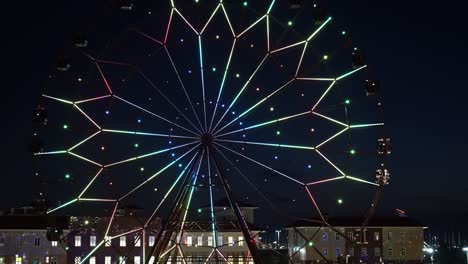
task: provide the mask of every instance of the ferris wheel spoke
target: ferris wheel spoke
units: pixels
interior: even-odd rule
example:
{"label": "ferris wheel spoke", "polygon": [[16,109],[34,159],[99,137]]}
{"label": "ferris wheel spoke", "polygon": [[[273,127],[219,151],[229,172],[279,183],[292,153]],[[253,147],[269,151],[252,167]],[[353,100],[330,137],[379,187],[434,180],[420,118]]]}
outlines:
{"label": "ferris wheel spoke", "polygon": [[201,145],[199,144],[196,145],[196,146],[192,148],[176,159],[168,164],[160,170],[151,176],[140,184],[124,195],[120,198],[118,200],[120,201],[124,199],[142,187],[162,173],[172,166],[187,155]]}
{"label": "ferris wheel spoke", "polygon": [[327,116],[319,113],[317,112],[312,112],[312,114],[316,115],[330,121],[345,127],[348,128],[350,127],[346,124],[337,120]]}
{"label": "ferris wheel spoke", "polygon": [[308,183],[307,182],[307,186],[315,185],[324,183],[336,181],[341,180],[346,178],[348,176],[341,176],[337,177],[328,179],[321,180]]}
{"label": "ferris wheel spoke", "polygon": [[80,199],[86,192],[94,182],[101,174],[104,169],[105,168],[101,168],[92,179],[82,191],[78,196],[78,199]]}
{"label": "ferris wheel spoke", "polygon": [[329,159],[317,149],[314,150],[324,159],[332,166],[341,174],[344,176],[346,176],[346,174],[337,166]]}
{"label": "ferris wheel spoke", "polygon": [[311,111],[314,111],[318,106],[321,102],[326,96],[334,86],[336,83],[335,79],[329,86],[326,90],[321,96],[312,108]]}
{"label": "ferris wheel spoke", "polygon": [[237,38],[235,38],[233,42],[233,44],[230,53],[226,66],[224,73],[219,90],[215,105],[211,120],[210,124],[209,129],[208,131],[212,131],[212,129],[213,123],[215,118],[222,93],[225,83],[226,79],[229,69],[233,53],[234,53],[235,47],[237,42]]}
{"label": "ferris wheel spoke", "polygon": [[311,111],[308,111],[304,112],[288,116],[277,119],[272,120],[257,124],[240,129],[229,132],[224,133],[216,136],[219,137],[217,138],[222,137],[228,135],[237,133],[265,126],[289,120],[291,119],[303,117],[308,115],[312,113]]}
{"label": "ferris wheel spoke", "polygon": [[347,127],[337,133],[333,135],[316,146],[317,150],[318,149],[322,146],[329,142],[340,135],[350,129],[348,128],[350,127]]}
{"label": "ferris wheel spoke", "polygon": [[167,46],[164,46],[164,48],[167,54],[173,68],[176,74],[179,81],[181,87],[190,105],[194,115],[199,123],[200,128],[201,130],[203,126],[200,120],[198,115],[195,110],[194,105],[191,99],[188,94],[185,86],[179,73],[178,69],[175,64],[167,48]]}
{"label": "ferris wheel spoke", "polygon": [[187,122],[192,125],[192,127],[196,129],[201,135],[201,130],[196,126],[193,123],[170,99],[166,96],[166,94],[153,83],[150,78],[145,75],[142,71],[138,71],[141,76],[145,79],[147,83],[151,86],[171,105]]}
{"label": "ferris wheel spoke", "polygon": [[50,155],[66,154],[68,152],[65,150],[62,150],[58,151],[53,151],[43,152],[39,152],[32,154],[35,156]]}
{"label": "ferris wheel spoke", "polygon": [[178,183],[187,171],[190,166],[191,166],[197,155],[199,155],[197,152],[196,154],[192,156],[191,160],[190,160],[182,171],[178,176],[166,193],[160,202],[151,215],[148,219],[149,220],[145,223],[145,227],[149,226],[149,225],[152,220],[156,215],[156,214],[167,199]]}
{"label": "ferris wheel spoke", "polygon": [[222,4],[221,2],[220,4],[218,4],[214,11],[209,18],[208,21],[207,21],[202,29],[199,34],[202,35],[209,24],[220,8]]}
{"label": "ferris wheel spoke", "polygon": [[214,141],[219,142],[223,142],[241,144],[246,145],[244,144],[250,145],[265,146],[269,147],[282,148],[296,149],[309,150],[314,150],[317,148],[310,146],[290,145],[286,144],[274,143],[256,142],[248,141],[244,141],[221,139],[217,139]]}
{"label": "ferris wheel spoke", "polygon": [[268,15],[264,15],[261,17],[252,24],[239,34],[238,33],[237,38],[239,38],[246,33],[256,25],[266,18],[267,16]]}
{"label": "ferris wheel spoke", "polygon": [[360,128],[366,128],[380,126],[384,126],[384,123],[370,123],[372,124],[367,124],[351,125],[350,127],[351,129]]}
{"label": "ferris wheel spoke", "polygon": [[[211,165],[210,160],[211,159],[207,158],[207,166],[209,183],[210,201],[210,210],[211,226],[212,236],[214,248],[218,247],[217,246],[217,242],[216,239],[217,235],[216,228],[216,219],[214,211],[214,202],[212,177],[211,170]],[[210,155],[210,151],[208,147],[207,152],[207,156],[209,157]]]}
{"label": "ferris wheel spoke", "polygon": [[141,31],[137,30],[135,32],[152,41],[157,43],[158,44],[162,46],[164,45],[164,43],[147,34]]}
{"label": "ferris wheel spoke", "polygon": [[232,108],[243,92],[249,84],[261,67],[262,67],[269,56],[269,53],[267,53],[263,59],[259,64],[252,74],[246,82],[241,89],[234,98],[233,100],[226,110],[212,130],[213,131],[215,131],[227,114]]}
{"label": "ferris wheel spoke", "polygon": [[372,182],[365,180],[355,177],[351,176],[347,175],[349,176],[346,176],[346,180],[347,179],[358,182],[367,184],[375,186],[380,186],[380,185],[374,182]]}
{"label": "ferris wheel spoke", "polygon": [[95,61],[95,64],[98,70],[109,93],[110,95],[111,93],[112,96],[113,92],[109,83],[107,79],[97,61]]}
{"label": "ferris wheel spoke", "polygon": [[145,136],[160,137],[172,139],[170,138],[192,139],[199,139],[200,137],[187,136],[168,134],[152,133],[137,131],[114,130],[113,130],[114,129],[103,129],[100,131],[109,133],[126,134],[142,136]]}
{"label": "ferris wheel spoke", "polygon": [[366,68],[367,66],[368,65],[363,65],[365,66],[362,66],[349,72],[342,75],[336,78],[336,81],[338,81],[350,76],[357,72],[362,70]]}
{"label": "ferris wheel spoke", "polygon": [[262,99],[254,105],[242,113],[227,124],[215,132],[214,135],[216,135],[229,126],[256,108],[275,95],[291,84],[296,79],[292,79],[283,85],[267,96]]}
{"label": "ferris wheel spoke", "polygon": [[304,183],[299,181],[292,177],[285,174],[266,165],[254,159],[249,157],[230,148],[216,142],[213,143],[223,148],[247,160],[251,161],[251,162],[269,170],[281,176],[297,183],[303,186],[305,184]]}
{"label": "ferris wheel spoke", "polygon": [[198,136],[199,134],[189,129],[165,118],[161,116],[146,109],[135,104],[116,95],[113,95],[115,98],[130,105],[147,113],[153,116],[166,122],[184,130],[194,135]]}
{"label": "ferris wheel spoke", "polygon": [[125,163],[134,161],[153,156],[172,151],[173,150],[181,148],[195,144],[199,142],[200,141],[194,141],[189,143],[188,143],[172,147],[159,150],[142,155],[130,158],[116,162],[109,164],[103,166],[106,168],[114,166]]}
{"label": "ferris wheel spoke", "polygon": [[92,160],[82,156],[70,151],[67,151],[67,153],[82,160],[86,161],[97,166],[102,167],[103,165],[96,162]]}
{"label": "ferris wheel spoke", "polygon": [[76,105],[84,103],[86,103],[94,101],[100,100],[111,97],[111,95],[106,95],[102,96],[86,99],[75,102],[73,103]]}
{"label": "ferris wheel spoke", "polygon": [[306,184],[305,189],[306,191],[308,196],[313,204],[315,208],[319,214],[321,218],[325,223],[326,221],[316,201],[312,193],[307,185]]}
{"label": "ferris wheel spoke", "polygon": [[202,92],[203,108],[204,118],[205,132],[209,132],[207,130],[207,123],[206,104],[205,86],[204,71],[203,52],[201,36],[200,34],[198,37],[198,40],[199,56],[200,70],[201,80]]}
{"label": "ferris wheel spoke", "polygon": [[67,151],[71,151],[81,145],[93,138],[97,135],[101,133],[101,130],[98,131],[81,141],[76,144],[67,150]]}
{"label": "ferris wheel spoke", "polygon": [[60,102],[67,104],[73,105],[73,102],[71,101],[60,98],[54,97],[49,95],[43,94],[42,95],[43,97],[54,100]]}
{"label": "ferris wheel spoke", "polygon": [[73,199],[59,206],[47,211],[47,214],[49,214],[66,207],[78,201],[78,199],[76,198],[74,199]]}
{"label": "ferris wheel spoke", "polygon": [[233,36],[233,37],[237,37],[236,36],[235,32],[233,28],[230,20],[226,10],[224,6],[225,5],[221,3],[221,7],[222,9],[228,24],[230,29]]}

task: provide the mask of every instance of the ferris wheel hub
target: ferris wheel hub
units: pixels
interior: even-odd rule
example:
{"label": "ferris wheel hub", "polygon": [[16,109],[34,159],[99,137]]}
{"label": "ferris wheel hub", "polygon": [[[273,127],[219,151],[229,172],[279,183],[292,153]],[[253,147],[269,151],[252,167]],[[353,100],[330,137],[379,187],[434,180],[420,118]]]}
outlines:
{"label": "ferris wheel hub", "polygon": [[212,143],[213,139],[213,135],[210,133],[206,133],[201,136],[201,142],[205,145],[210,145]]}

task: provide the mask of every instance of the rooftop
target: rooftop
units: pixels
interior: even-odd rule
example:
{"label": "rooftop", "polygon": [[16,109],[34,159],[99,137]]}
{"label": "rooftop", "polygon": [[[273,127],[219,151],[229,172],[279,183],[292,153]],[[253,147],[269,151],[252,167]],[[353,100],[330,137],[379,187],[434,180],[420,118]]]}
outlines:
{"label": "rooftop", "polygon": [[[371,218],[366,226],[371,227],[426,227],[416,220],[408,217],[388,216],[382,217],[375,217]],[[332,226],[337,227],[361,227],[365,219],[361,217],[334,217],[327,219],[327,223]],[[319,227],[324,226],[323,220],[318,218],[314,218],[309,221],[305,220],[301,220],[297,221],[287,227]]]}

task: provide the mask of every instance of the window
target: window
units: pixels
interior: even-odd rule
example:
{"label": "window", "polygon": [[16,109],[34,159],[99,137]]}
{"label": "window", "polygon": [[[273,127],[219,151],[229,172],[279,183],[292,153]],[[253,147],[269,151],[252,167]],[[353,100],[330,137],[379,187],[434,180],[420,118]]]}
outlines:
{"label": "window", "polygon": [[400,235],[400,239],[405,240],[406,238],[406,233],[405,232],[401,232]]}
{"label": "window", "polygon": [[50,264],[57,264],[57,258],[55,257],[50,257]]}
{"label": "window", "polygon": [[361,249],[361,256],[367,256],[368,254],[367,249],[368,248],[364,247],[362,248]]}
{"label": "window", "polygon": [[105,247],[110,247],[112,243],[111,237],[110,236],[106,236],[105,239],[106,243],[105,241]]}
{"label": "window", "polygon": [[222,246],[223,244],[223,237],[222,236],[218,236],[218,246]]}
{"label": "window", "polygon": [[196,239],[198,239],[197,244],[197,246],[202,246],[203,244],[203,238],[204,237],[200,236]]}
{"label": "window", "polygon": [[58,245],[58,241],[51,241],[51,246],[53,247],[57,247]]}
{"label": "window", "polygon": [[322,235],[322,240],[325,240],[323,241],[328,240],[328,233],[327,232],[323,232]]}
{"label": "window", "polygon": [[376,257],[380,257],[381,256],[380,249],[381,248],[378,247],[374,248],[374,254]]}
{"label": "window", "polygon": [[149,236],[149,244],[150,248],[152,246],[154,246],[155,241],[155,237],[153,236]]}
{"label": "window", "polygon": [[121,236],[120,239],[120,244],[119,242],[120,247],[126,247],[126,236]]}
{"label": "window", "polygon": [[90,256],[89,263],[90,264],[96,264],[96,257],[92,256],[91,258]]}
{"label": "window", "polygon": [[141,260],[141,257],[139,256],[134,256],[134,264],[140,264]]}
{"label": "window", "polygon": [[40,238],[39,237],[35,237],[34,240],[34,246],[39,247],[40,245]]}
{"label": "window", "polygon": [[233,256],[228,256],[228,260],[227,258],[228,262],[229,263],[233,263],[234,261],[234,260]]}
{"label": "window", "polygon": [[387,237],[388,240],[392,240],[392,233],[390,232],[388,232]]}
{"label": "window", "polygon": [[75,236],[74,246],[77,247],[81,247],[81,236]]}
{"label": "window", "polygon": [[135,236],[134,241],[134,246],[136,247],[140,247],[141,245],[141,237],[139,236]]}
{"label": "window", "polygon": [[322,251],[322,255],[324,256],[328,256],[328,249],[327,248],[323,248]]}
{"label": "window", "polygon": [[388,248],[387,250],[387,254],[389,257],[393,257],[393,248]]}
{"label": "window", "polygon": [[35,264],[40,264],[41,262],[40,261],[40,257],[33,257],[33,259],[32,263]]}
{"label": "window", "polygon": [[81,260],[81,258],[82,257],[79,256],[75,257],[74,262],[76,264],[80,264]]}
{"label": "window", "polygon": [[350,248],[349,251],[349,255],[352,257],[354,257],[354,248]]}
{"label": "window", "polygon": [[341,257],[341,248],[336,248],[335,251],[335,256],[339,257],[340,255]]}
{"label": "window", "polygon": [[244,246],[244,237],[243,236],[239,236],[238,239],[238,245],[240,246]]}
{"label": "window", "polygon": [[96,236],[90,236],[90,247],[95,247],[96,245]]}
{"label": "window", "polygon": [[401,256],[404,257],[406,256],[406,248],[402,248],[401,251]]}
{"label": "window", "polygon": [[208,236],[208,246],[213,246],[213,237],[212,236]]}
{"label": "window", "polygon": [[126,257],[124,256],[119,256],[119,263],[121,264],[125,264]]}
{"label": "window", "polygon": [[[0,236],[0,246],[4,246],[5,244],[5,237],[4,236]],[[0,263],[1,264],[1,261]]]}
{"label": "window", "polygon": [[354,241],[354,236],[353,232],[348,232],[348,238],[349,240]]}
{"label": "window", "polygon": [[16,240],[16,247],[22,247],[23,245],[23,240],[24,242],[23,237],[17,237]]}
{"label": "window", "polygon": [[154,264],[155,258],[154,256],[151,256],[149,263],[150,264]]}
{"label": "window", "polygon": [[[189,236],[187,238],[187,246],[190,246],[188,247],[192,246],[192,238],[193,237]],[[209,240],[208,238],[208,245],[210,241]]]}
{"label": "window", "polygon": [[22,257],[16,256],[15,257],[15,264],[22,264]]}
{"label": "window", "polygon": [[341,239],[341,234],[337,232],[335,234],[335,240],[338,241]]}
{"label": "window", "polygon": [[379,241],[380,239],[380,233],[378,232],[374,232],[374,241]]}
{"label": "window", "polygon": [[[228,242],[229,246],[233,246],[234,242],[233,237],[231,236],[228,237]],[[233,261],[228,261],[231,262]]]}
{"label": "window", "polygon": [[244,258],[240,257],[238,259],[238,263],[240,264],[244,264],[243,259]]}
{"label": "window", "polygon": [[111,256],[105,256],[105,264],[112,264],[111,261]]}
{"label": "window", "polygon": [[5,258],[4,257],[0,257],[0,264],[5,264]]}

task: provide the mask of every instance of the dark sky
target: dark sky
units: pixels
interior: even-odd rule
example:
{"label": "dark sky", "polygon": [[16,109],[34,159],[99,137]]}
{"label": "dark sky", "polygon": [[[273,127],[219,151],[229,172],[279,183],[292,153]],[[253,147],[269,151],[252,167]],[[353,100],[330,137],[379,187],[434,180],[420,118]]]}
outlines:
{"label": "dark sky", "polygon": [[[443,1],[383,1],[357,0],[353,1],[335,1],[326,3],[333,15],[353,33],[353,40],[364,46],[376,76],[381,80],[385,105],[386,128],[393,142],[393,152],[391,159],[392,184],[384,190],[383,201],[387,208],[399,208],[424,221],[433,223],[428,217],[436,216],[439,222],[455,216],[466,216],[468,211],[467,174],[465,169],[467,144],[466,137],[466,103],[468,96],[465,79],[468,41],[466,35],[466,6],[460,1],[451,0]],[[31,167],[31,156],[27,149],[31,127],[31,112],[37,101],[40,88],[60,51],[68,42],[73,30],[80,27],[81,21],[95,20],[111,5],[97,4],[93,1],[36,1],[29,3],[9,1],[2,14],[2,95],[3,101],[1,105],[4,116],[2,133],[3,145],[0,207],[9,207],[30,201],[33,191]]]}

